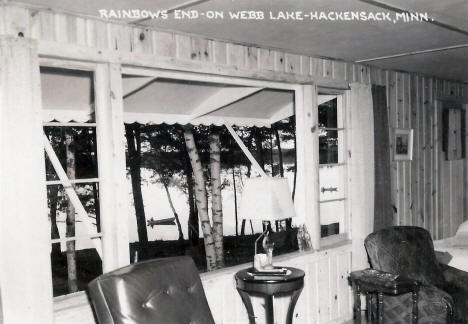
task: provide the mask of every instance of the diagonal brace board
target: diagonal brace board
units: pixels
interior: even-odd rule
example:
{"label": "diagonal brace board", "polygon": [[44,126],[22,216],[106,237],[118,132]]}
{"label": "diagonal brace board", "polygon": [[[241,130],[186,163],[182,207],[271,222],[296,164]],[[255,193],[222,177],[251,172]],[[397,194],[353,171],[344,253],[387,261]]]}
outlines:
{"label": "diagonal brace board", "polygon": [[[74,207],[77,213],[79,218],[83,223],[90,234],[94,232],[94,227],[76,192],[73,187],[72,183],[67,176],[61,164],[46,135],[43,133],[44,143],[44,147],[47,154],[60,180],[63,184],[65,190],[70,201]],[[91,239],[99,255],[102,260],[102,248],[100,242],[100,237],[91,238]]]}
{"label": "diagonal brace board", "polygon": [[242,140],[237,134],[230,124],[226,121],[225,120],[225,125],[228,130],[243,152],[251,163],[253,168],[263,177],[269,177],[261,167],[247,147],[245,145]]}

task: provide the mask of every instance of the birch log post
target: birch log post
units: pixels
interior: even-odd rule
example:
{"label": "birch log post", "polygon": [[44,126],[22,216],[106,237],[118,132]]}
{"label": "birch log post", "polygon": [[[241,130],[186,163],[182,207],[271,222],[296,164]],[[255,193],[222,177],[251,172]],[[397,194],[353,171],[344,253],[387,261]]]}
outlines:
{"label": "birch log post", "polygon": [[223,232],[223,215],[221,189],[221,162],[220,157],[221,146],[219,133],[215,131],[210,135],[210,167],[211,183],[212,205],[213,236],[215,248],[217,267],[224,268]]}
{"label": "birch log post", "polygon": [[[76,254],[75,247],[75,240],[66,241],[66,246],[68,289],[69,293],[73,293],[78,291],[77,280]],[[65,136],[66,138],[65,142],[66,150],[66,170],[68,179],[73,180],[75,179],[76,164],[75,159],[75,154],[73,134],[73,130],[68,130]],[[66,237],[75,237],[75,209],[70,199],[68,197],[68,203],[66,211]]]}
{"label": "birch log post", "polygon": [[194,176],[195,190],[195,197],[202,230],[204,238],[205,253],[206,253],[207,270],[210,271],[217,268],[216,261],[216,255],[212,229],[208,213],[208,209],[207,196],[205,184],[205,179],[200,159],[191,128],[188,126],[184,128],[184,137],[188,153]]}

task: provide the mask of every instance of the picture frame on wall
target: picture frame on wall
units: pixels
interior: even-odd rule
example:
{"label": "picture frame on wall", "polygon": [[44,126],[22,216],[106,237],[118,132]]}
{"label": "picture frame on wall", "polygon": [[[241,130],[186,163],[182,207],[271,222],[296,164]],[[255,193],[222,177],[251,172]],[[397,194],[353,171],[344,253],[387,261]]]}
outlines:
{"label": "picture frame on wall", "polygon": [[413,129],[399,129],[394,129],[393,144],[393,156],[395,161],[399,161],[412,160],[413,146]]}

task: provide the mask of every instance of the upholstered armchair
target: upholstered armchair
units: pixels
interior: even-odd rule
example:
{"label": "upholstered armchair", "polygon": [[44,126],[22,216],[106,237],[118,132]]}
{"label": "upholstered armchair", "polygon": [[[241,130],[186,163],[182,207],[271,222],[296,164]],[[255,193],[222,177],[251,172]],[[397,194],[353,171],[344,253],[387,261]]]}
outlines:
{"label": "upholstered armchair", "polygon": [[89,283],[89,292],[98,320],[100,324],[135,324],[139,323],[156,324],[215,324],[208,304],[197,269],[192,259],[188,257],[172,257],[168,258],[151,260],[133,264],[117,270],[104,274]]}
{"label": "upholstered armchair", "polygon": [[[424,228],[409,226],[396,226],[379,230],[369,235],[366,239],[364,244],[367,251],[371,267],[377,270],[400,275],[418,281],[421,285],[419,292],[418,311],[420,324],[449,323],[468,323],[468,273],[437,262],[432,240],[429,233]],[[400,323],[410,323],[411,307],[411,294],[405,294],[400,296],[389,296],[384,298],[384,322],[393,324]]]}

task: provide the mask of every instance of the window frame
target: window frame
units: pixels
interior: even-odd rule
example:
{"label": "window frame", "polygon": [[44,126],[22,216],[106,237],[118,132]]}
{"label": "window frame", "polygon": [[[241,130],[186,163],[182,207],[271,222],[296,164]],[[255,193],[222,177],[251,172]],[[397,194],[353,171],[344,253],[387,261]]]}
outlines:
{"label": "window frame", "polygon": [[[126,188],[125,151],[122,97],[118,95],[122,92],[120,64],[77,61],[55,58],[39,57],[39,66],[63,69],[84,71],[92,73],[94,84],[94,105],[95,119],[93,123],[55,122],[43,122],[43,126],[53,126],[76,127],[80,126],[95,127],[96,145],[98,172],[98,178],[83,179],[86,181],[99,181],[99,201],[101,225],[101,232],[97,234],[90,234],[83,236],[60,239],[56,242],[71,240],[85,239],[89,237],[99,237],[102,251],[102,269],[104,273],[129,264],[130,260],[127,230],[126,213],[121,211],[129,207],[125,200],[117,199],[123,197],[122,188]],[[73,298],[78,292],[54,297],[54,302],[68,297]],[[57,182],[63,186],[63,181],[54,180],[53,182],[47,182],[46,186]],[[82,178],[71,182],[79,183]],[[51,246],[56,240],[51,240]],[[110,92],[114,96],[109,96]]]}
{"label": "window frame", "polygon": [[[348,124],[347,124],[349,109],[347,109],[347,101],[348,91],[317,87],[317,98],[322,95],[336,95],[337,105],[337,128],[319,127],[319,129],[330,130],[336,130],[338,134],[338,163],[327,163],[319,164],[319,172],[320,174],[320,169],[328,167],[339,167],[343,168],[340,183],[343,187],[343,197],[338,199],[322,200],[319,197],[319,204],[341,201],[343,202],[343,214],[339,223],[340,227],[339,233],[323,237],[320,237],[321,245],[325,245],[329,242],[335,242],[336,240],[349,239],[350,233],[349,190],[348,192],[349,184],[349,165],[348,144],[349,140],[348,133]],[[321,223],[321,214],[319,217]],[[318,105],[316,106],[318,113]],[[321,188],[319,179],[319,187]]]}

